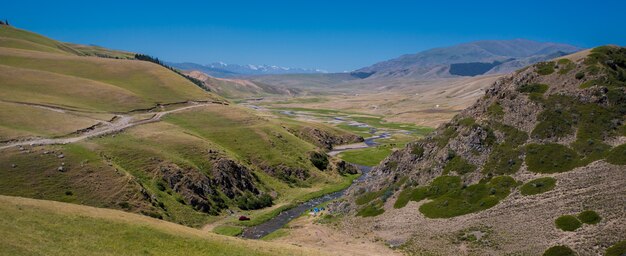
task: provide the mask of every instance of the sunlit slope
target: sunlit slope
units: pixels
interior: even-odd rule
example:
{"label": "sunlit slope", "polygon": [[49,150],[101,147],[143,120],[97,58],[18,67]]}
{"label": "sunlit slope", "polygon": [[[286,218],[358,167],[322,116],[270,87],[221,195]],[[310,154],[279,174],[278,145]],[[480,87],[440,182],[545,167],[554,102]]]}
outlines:
{"label": "sunlit slope", "polygon": [[111,59],[107,58],[73,56],[16,49],[0,48],[0,76],[2,76],[0,100],[24,102],[70,107],[84,110],[99,111],[129,111],[134,109],[151,107],[158,103],[168,103],[192,100],[206,100],[213,96],[171,71],[158,65],[144,61]]}
{"label": "sunlit slope", "polygon": [[240,239],[210,234],[194,229],[163,221],[156,220],[148,217],[112,210],[56,202],[14,197],[0,196],[0,213],[3,217],[0,222],[0,255],[114,255],[275,255],[320,255],[321,252],[285,245],[274,244],[267,242]]}
{"label": "sunlit slope", "polygon": [[3,111],[0,115],[0,141],[7,141],[33,137],[52,137],[63,136],[78,130],[110,120],[115,113],[123,113],[139,109],[148,109],[160,104],[180,102],[213,100],[219,97],[200,88],[178,74],[151,62],[128,59],[135,57],[132,53],[107,49],[100,47],[64,43],[27,31],[8,26],[0,25],[0,103]]}

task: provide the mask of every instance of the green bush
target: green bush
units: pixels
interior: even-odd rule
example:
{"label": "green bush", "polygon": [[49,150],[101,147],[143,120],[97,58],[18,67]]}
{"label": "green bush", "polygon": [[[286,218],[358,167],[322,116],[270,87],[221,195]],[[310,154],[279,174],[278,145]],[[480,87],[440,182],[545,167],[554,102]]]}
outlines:
{"label": "green bush", "polygon": [[555,187],[556,183],[556,179],[555,179],[551,177],[542,177],[544,178],[540,178],[532,180],[524,184],[520,189],[521,194],[524,195],[533,195],[543,193],[551,190]]}
{"label": "green bush", "polygon": [[568,247],[563,245],[558,245],[560,246],[554,246],[548,249],[544,252],[543,256],[575,256],[577,255],[573,250]]}
{"label": "green bush", "polygon": [[602,218],[594,211],[591,210],[587,210],[582,212],[577,215],[578,219],[583,223],[588,224],[596,224],[600,222]]}
{"label": "green bush", "polygon": [[313,165],[320,170],[326,170],[327,167],[329,163],[328,157],[325,153],[315,152],[311,152],[310,155],[310,160]]}
{"label": "green bush", "polygon": [[[463,186],[460,182],[453,184],[447,184],[444,191],[439,191],[435,194],[430,194],[426,196],[429,198],[434,200],[423,205],[419,209],[427,218],[448,218],[484,210],[494,206],[502,199],[509,195],[510,189],[516,185],[515,180],[508,176],[498,176],[485,183],[480,183],[467,186]],[[429,188],[429,192],[434,189],[432,184]]]}
{"label": "green bush", "polygon": [[254,210],[264,208],[273,205],[273,201],[271,197],[267,194],[255,195],[249,192],[247,192],[241,196],[236,199],[236,203],[239,208],[243,210]]}
{"label": "green bush", "polygon": [[523,93],[535,93],[542,94],[546,92],[549,87],[547,84],[531,83],[533,84],[525,84],[521,86],[516,90]]}
{"label": "green bush", "polygon": [[571,170],[579,165],[579,157],[577,153],[568,147],[558,144],[551,143],[549,144],[531,144],[526,146],[526,156],[525,160],[529,171],[540,173],[554,173],[563,172]]}
{"label": "green bush", "polygon": [[499,123],[492,124],[493,127],[504,134],[504,143],[509,145],[512,147],[516,147],[521,145],[525,143],[528,139],[528,135],[526,132],[519,130],[514,127],[507,125],[505,125],[500,123]]}
{"label": "green bush", "polygon": [[626,255],[626,240],[624,240],[622,241],[617,243],[608,248],[607,249],[605,255],[606,256],[622,256]]}
{"label": "green bush", "polygon": [[518,171],[523,161],[521,158],[521,154],[518,150],[510,148],[509,145],[504,144],[496,146],[489,156],[483,168],[483,173],[490,173],[498,175],[507,174],[512,174]]}
{"label": "green bush", "polygon": [[606,161],[612,164],[619,165],[626,165],[626,144],[622,144],[622,145],[616,147],[611,150],[608,154]]}
{"label": "green bush", "polygon": [[418,144],[414,144],[412,147],[411,153],[417,156],[418,157],[422,157],[424,152],[424,148]]}
{"label": "green bush", "polygon": [[556,227],[562,230],[567,231],[574,231],[582,226],[582,224],[575,216],[571,215],[563,215],[555,220],[555,223]]}
{"label": "green bush", "polygon": [[536,69],[536,72],[541,75],[548,75],[553,73],[554,71],[554,69],[555,63],[551,61],[547,62],[542,62],[538,63],[535,65]]}
{"label": "green bush", "polygon": [[579,72],[575,74],[575,78],[579,80],[585,77],[585,73],[583,72]]}
{"label": "green bush", "polygon": [[451,172],[455,172],[460,175],[475,171],[477,167],[461,157],[457,155],[455,155],[446,165],[444,168],[443,173],[445,175]]}

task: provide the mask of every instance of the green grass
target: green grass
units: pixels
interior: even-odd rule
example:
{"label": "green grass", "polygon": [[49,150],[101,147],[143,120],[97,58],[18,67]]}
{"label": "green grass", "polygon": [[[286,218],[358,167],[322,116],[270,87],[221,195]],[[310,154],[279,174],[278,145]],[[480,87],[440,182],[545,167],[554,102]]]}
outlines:
{"label": "green grass", "polygon": [[483,168],[482,173],[489,173],[497,175],[512,174],[518,171],[521,166],[523,159],[521,159],[521,152],[513,147],[509,144],[502,144],[496,146],[490,154]]}
{"label": "green grass", "polygon": [[605,256],[622,256],[626,254],[626,240],[623,240],[609,247],[606,251]]}
{"label": "green grass", "polygon": [[551,177],[542,177],[544,178],[540,178],[532,180],[524,184],[520,189],[521,194],[526,196],[531,195],[533,195],[543,193],[552,190],[556,185],[556,179],[555,179]]}
{"label": "green grass", "polygon": [[565,146],[558,144],[531,144],[526,146],[526,152],[527,152],[525,160],[529,171],[540,173],[555,173],[569,171],[579,166],[579,156],[575,151]]}
{"label": "green grass", "polygon": [[260,240],[265,241],[271,241],[279,238],[288,236],[289,235],[289,231],[284,228],[281,228],[267,235],[262,237]]}
{"label": "green grass", "polygon": [[384,213],[384,209],[382,209],[382,205],[377,203],[372,203],[362,208],[357,212],[356,216],[366,217],[370,217],[377,216],[383,213]]}
{"label": "green grass", "polygon": [[45,52],[50,52],[64,54],[80,55],[80,52],[65,44],[32,32],[20,29],[10,26],[0,26],[0,38],[9,39],[14,43],[6,44],[7,43],[0,44],[1,47],[8,47],[22,49],[33,50]]}
{"label": "green grass", "polygon": [[388,156],[392,153],[392,145],[381,145],[379,146],[373,147],[348,151],[338,154],[338,157],[348,162],[360,165],[369,166],[374,166],[378,164]]}
{"label": "green grass", "polygon": [[548,61],[550,62],[540,62],[536,64],[535,63],[536,72],[541,75],[548,75],[554,73],[554,69],[555,63],[552,61]]}
{"label": "green grass", "polygon": [[596,224],[600,222],[602,218],[594,211],[591,210],[587,210],[582,212],[577,215],[578,219],[583,223],[588,224]]}
{"label": "green grass", "polygon": [[217,234],[229,236],[236,236],[240,235],[243,231],[243,228],[239,227],[226,225],[224,225],[220,226],[214,227],[212,231]]}
{"label": "green grass", "polygon": [[[169,115],[164,118],[166,122],[171,123],[192,132],[196,135],[216,143],[241,159],[259,166],[276,166],[280,165],[307,170],[314,168],[309,161],[309,153],[316,150],[314,146],[301,140],[281,127],[261,118],[246,110],[227,106],[217,106],[206,108],[201,111],[191,111]],[[287,180],[292,177],[279,177]]]}
{"label": "green grass", "polygon": [[492,103],[487,109],[487,114],[490,116],[494,118],[501,118],[503,117],[505,113],[503,107],[497,102]]}
{"label": "green grass", "polygon": [[254,241],[249,241],[206,233],[193,229],[124,212],[37,200],[1,197],[0,202],[0,213],[3,217],[0,223],[0,252],[9,255],[65,255],[69,253],[76,255],[108,254],[113,255],[293,255],[308,254],[306,250],[288,246],[275,245]]}
{"label": "green grass", "polygon": [[575,217],[577,216],[569,215],[563,215],[556,219],[555,222],[556,227],[564,231],[574,231],[582,226],[582,223]]}
{"label": "green grass", "polygon": [[551,247],[544,252],[543,255],[544,256],[575,256],[577,255],[573,250],[566,246],[562,245],[557,245],[559,246],[555,246]]}
{"label": "green grass", "polygon": [[626,165],[626,144],[621,145],[614,148],[609,152],[607,157],[606,159],[609,163],[617,165]]}

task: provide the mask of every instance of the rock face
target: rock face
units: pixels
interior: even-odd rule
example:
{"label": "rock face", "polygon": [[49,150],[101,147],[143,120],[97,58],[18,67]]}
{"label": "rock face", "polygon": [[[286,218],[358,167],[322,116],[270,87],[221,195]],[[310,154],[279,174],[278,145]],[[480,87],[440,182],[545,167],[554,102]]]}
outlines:
{"label": "rock face", "polygon": [[288,131],[296,136],[313,144],[327,150],[331,150],[334,145],[348,144],[353,143],[363,142],[364,141],[363,137],[352,134],[334,134],[317,128],[311,127],[303,127],[300,129],[288,129]]}
{"label": "rock face", "polygon": [[[586,182],[574,174],[587,176],[605,169],[608,173],[601,177],[614,175],[616,170],[625,169],[624,162],[616,159],[626,159],[625,141],[626,87],[626,49],[614,47],[602,47],[589,52],[574,54],[558,60],[536,64],[501,79],[485,92],[485,96],[424,139],[407,145],[404,149],[396,151],[371,171],[368,179],[348,191],[346,201],[331,206],[332,210],[352,216],[376,216],[368,218],[347,218],[343,223],[344,228],[367,233],[373,232],[379,237],[395,244],[404,244],[410,253],[444,254],[466,250],[478,254],[540,254],[552,244],[566,240],[573,249],[586,252],[597,251],[618,241],[626,231],[626,220],[622,208],[616,207],[622,199],[614,193],[626,193],[626,174],[611,178],[611,191],[573,192],[576,188],[588,186],[572,182]],[[602,228],[586,232],[585,241],[566,239],[567,235],[550,229],[551,222],[561,215],[584,210],[590,208],[609,218]],[[556,192],[549,192],[543,195],[552,205],[534,201],[520,195],[517,185],[536,178],[549,176],[557,179]],[[539,214],[547,219],[511,226],[494,217],[495,212],[506,216]],[[490,245],[449,238],[467,235],[476,229],[501,237],[492,240]],[[455,188],[436,185],[433,179],[450,176],[459,178],[461,183]],[[508,190],[501,194],[490,185],[496,176],[500,180],[514,179],[516,182],[506,184]],[[567,207],[557,201],[577,201],[585,203]],[[424,216],[457,216],[451,219],[434,220]],[[592,178],[589,185],[598,185],[598,179]],[[532,245],[524,241],[543,240]],[[378,222],[376,230],[370,227]]]}
{"label": "rock face", "polygon": [[231,199],[243,195],[246,191],[255,194],[259,194],[259,191],[255,184],[256,179],[247,168],[229,159],[217,159],[213,163],[209,176],[195,169],[183,168],[171,163],[161,164],[158,168],[162,178],[172,190],[181,195],[185,202],[191,205],[197,210],[212,214],[217,214],[222,209],[226,208],[224,201],[220,196],[220,193]]}

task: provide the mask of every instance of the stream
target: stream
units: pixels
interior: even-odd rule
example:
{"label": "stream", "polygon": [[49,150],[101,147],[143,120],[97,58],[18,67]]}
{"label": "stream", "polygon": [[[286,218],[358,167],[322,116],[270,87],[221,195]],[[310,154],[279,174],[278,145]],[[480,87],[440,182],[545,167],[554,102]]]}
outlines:
{"label": "stream", "polygon": [[[372,167],[359,165],[355,165],[361,170],[362,175],[355,179],[351,186],[345,189],[332,193],[327,194],[307,201],[298,205],[295,207],[280,213],[271,219],[261,224],[244,229],[241,237],[251,239],[258,239],[281,228],[292,220],[300,216],[308,210],[315,206],[325,202],[337,199],[343,196],[346,190],[364,180],[367,176]],[[377,144],[375,140],[391,137],[389,133],[382,133],[382,134],[368,138],[366,138],[360,147],[336,149],[331,150],[328,154],[331,155],[335,155],[340,152],[376,146]]]}
{"label": "stream", "polygon": [[[281,228],[292,220],[300,216],[313,207],[322,203],[342,197],[345,192],[348,188],[318,197],[302,203],[295,207],[280,213],[271,219],[263,223],[256,226],[246,228],[240,237],[251,239],[258,239]],[[357,165],[363,174],[357,178],[350,187],[366,179],[368,172],[373,168],[371,167]]]}

